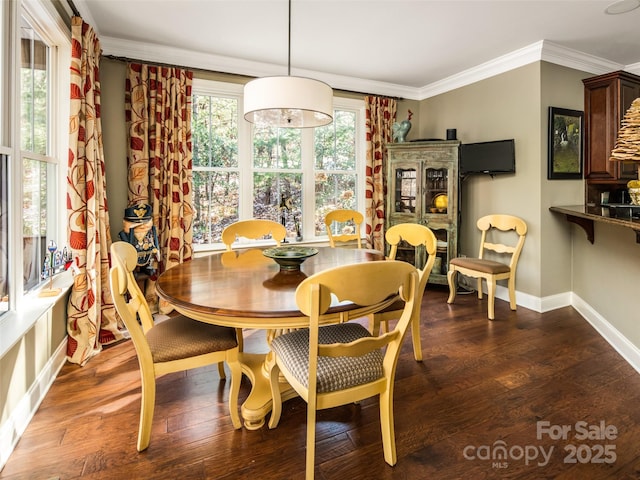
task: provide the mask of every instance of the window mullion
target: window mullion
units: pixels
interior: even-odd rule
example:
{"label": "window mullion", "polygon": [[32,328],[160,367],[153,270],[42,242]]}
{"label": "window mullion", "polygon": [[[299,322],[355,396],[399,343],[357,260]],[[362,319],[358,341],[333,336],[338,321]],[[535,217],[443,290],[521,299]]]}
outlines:
{"label": "window mullion", "polygon": [[252,137],[252,125],[243,118],[242,113],[244,111],[242,98],[239,98],[238,105],[238,147],[239,187],[239,220],[252,218],[253,214],[254,188],[253,168]]}
{"label": "window mullion", "polygon": [[311,239],[315,238],[315,176],[314,172],[315,158],[314,147],[315,129],[304,129],[302,136],[302,162],[303,168],[302,189],[303,193],[301,201],[302,205],[302,230],[303,238],[307,239]]}

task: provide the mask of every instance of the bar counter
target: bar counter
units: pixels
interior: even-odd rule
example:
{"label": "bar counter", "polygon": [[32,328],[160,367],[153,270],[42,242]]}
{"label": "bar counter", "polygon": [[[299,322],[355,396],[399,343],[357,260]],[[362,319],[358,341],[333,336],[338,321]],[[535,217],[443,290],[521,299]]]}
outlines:
{"label": "bar counter", "polygon": [[606,223],[626,227],[632,229],[636,235],[636,242],[640,244],[640,206],[625,204],[605,204],[597,206],[574,205],[568,206],[553,206],[549,208],[550,211],[566,215],[566,221],[574,223],[582,227],[587,234],[587,238],[593,245],[594,241],[594,222]]}

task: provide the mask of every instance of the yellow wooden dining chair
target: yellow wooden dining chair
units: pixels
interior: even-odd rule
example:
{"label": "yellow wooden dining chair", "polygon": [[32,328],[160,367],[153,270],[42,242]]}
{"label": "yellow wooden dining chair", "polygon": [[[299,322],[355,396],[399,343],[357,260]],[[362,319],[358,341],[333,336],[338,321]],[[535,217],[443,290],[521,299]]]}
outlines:
{"label": "yellow wooden dining chair", "polygon": [[[427,257],[422,269],[418,269],[419,275],[419,282],[416,292],[417,304],[411,326],[411,332],[415,361],[422,361],[422,353],[420,333],[421,301],[436,258],[437,240],[432,230],[423,225],[412,223],[402,223],[390,227],[385,234],[385,238],[390,247],[388,259],[395,261],[399,244],[404,242],[414,248],[424,246]],[[404,308],[404,302],[400,299],[383,310],[369,316],[371,322],[373,335],[377,335],[382,324],[384,332],[388,331],[388,321],[400,318]]]}
{"label": "yellow wooden dining chair", "polygon": [[[229,407],[232,423],[235,429],[242,427],[238,411],[238,398],[242,372],[238,357],[239,352],[235,329],[213,325],[182,316],[175,316],[155,324],[148,305],[133,276],[133,271],[137,264],[137,254],[135,248],[127,242],[118,241],[111,244],[111,253],[110,286],[116,310],[126,326],[133,342],[139,362],[141,377],[141,406],[137,450],[142,451],[149,447],[155,403],[156,378],[165,374],[226,362],[231,370],[231,381],[229,397]],[[220,376],[224,379],[224,368]]]}
{"label": "yellow wooden dining chair", "polygon": [[331,248],[336,248],[336,242],[342,243],[356,241],[358,248],[362,248],[361,237],[361,226],[364,220],[363,215],[358,211],[346,209],[339,209],[328,212],[325,216],[325,225]]}
{"label": "yellow wooden dining chair", "polygon": [[270,236],[276,243],[279,247],[286,237],[287,232],[285,226],[275,221],[263,219],[249,219],[236,222],[226,227],[222,232],[222,242],[225,244],[227,251],[232,251],[232,246],[238,237],[242,237],[255,240],[268,236]]}
{"label": "yellow wooden dining chair", "polygon": [[[383,260],[337,267],[320,272],[302,281],[296,290],[296,302],[302,313],[309,317],[310,327],[279,335],[273,339],[271,345],[275,363],[270,374],[273,403],[269,427],[274,429],[280,420],[282,405],[279,384],[280,372],[307,404],[306,480],[314,478],[316,411],[360,401],[378,395],[384,459],[390,465],[397,463],[393,410],[393,395],[395,371],[402,341],[413,315],[418,277],[415,267],[406,262]],[[334,296],[337,301],[348,301],[374,311],[385,308],[399,294],[405,303],[403,312],[393,331],[375,337],[363,326],[355,321],[319,326],[329,321],[326,315]]]}
{"label": "yellow wooden dining chair", "polygon": [[[236,222],[224,228],[221,235],[223,244],[224,242],[227,252],[233,252],[233,243],[240,237],[256,240],[269,236],[276,242],[277,246],[281,246],[281,243],[285,240],[287,232],[285,226],[275,221],[264,219],[249,219]],[[243,352],[243,332],[241,328],[237,328],[237,334],[240,351]],[[262,255],[255,252],[250,255]],[[229,257],[225,260],[229,261]]]}
{"label": "yellow wooden dining chair", "polygon": [[[525,221],[515,216],[500,214],[483,216],[477,222],[477,227],[482,231],[478,258],[460,257],[451,259],[449,263],[448,282],[450,292],[447,303],[453,303],[456,296],[456,275],[460,273],[477,279],[477,290],[479,299],[483,299],[482,280],[486,280],[488,299],[488,318],[492,321],[495,317],[494,308],[496,284],[498,280],[508,279],[509,302],[511,310],[516,310],[515,286],[516,268],[524,243],[527,232],[527,225]],[[516,241],[507,243],[498,242],[497,233],[513,231],[517,234]],[[487,252],[500,258],[500,261],[486,258]],[[507,235],[500,235],[501,239]]]}

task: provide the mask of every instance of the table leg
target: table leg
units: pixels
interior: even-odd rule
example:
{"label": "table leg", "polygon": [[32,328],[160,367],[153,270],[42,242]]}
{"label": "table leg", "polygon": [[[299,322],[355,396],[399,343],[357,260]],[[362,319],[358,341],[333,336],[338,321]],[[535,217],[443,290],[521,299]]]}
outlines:
{"label": "table leg", "polygon": [[[243,372],[250,380],[252,384],[252,388],[250,393],[241,407],[241,413],[244,420],[245,427],[249,430],[258,430],[264,425],[266,416],[271,412],[272,404],[272,398],[270,384],[267,367],[267,358],[270,354],[254,353],[242,353],[240,356]],[[298,394],[285,382],[281,382],[281,396],[283,401],[293,398]]]}

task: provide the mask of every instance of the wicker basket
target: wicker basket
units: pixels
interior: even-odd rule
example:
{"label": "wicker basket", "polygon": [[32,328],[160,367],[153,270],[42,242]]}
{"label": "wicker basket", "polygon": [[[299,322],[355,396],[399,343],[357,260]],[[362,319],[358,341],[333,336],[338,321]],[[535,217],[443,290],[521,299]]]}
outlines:
{"label": "wicker basket", "polygon": [[634,205],[640,205],[640,188],[628,188],[628,192],[631,200],[631,204]]}

